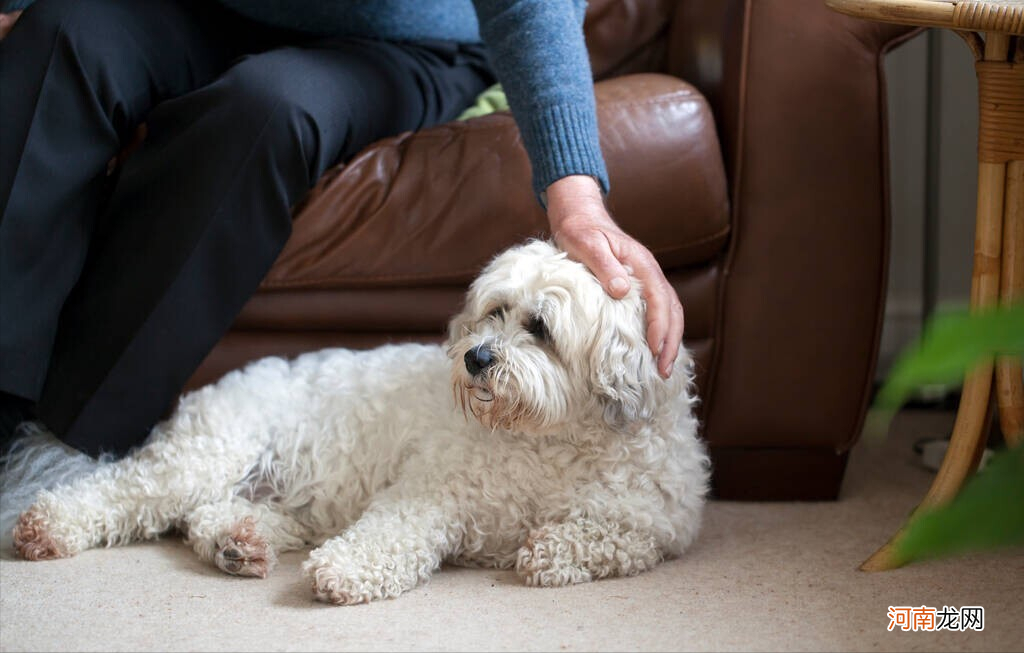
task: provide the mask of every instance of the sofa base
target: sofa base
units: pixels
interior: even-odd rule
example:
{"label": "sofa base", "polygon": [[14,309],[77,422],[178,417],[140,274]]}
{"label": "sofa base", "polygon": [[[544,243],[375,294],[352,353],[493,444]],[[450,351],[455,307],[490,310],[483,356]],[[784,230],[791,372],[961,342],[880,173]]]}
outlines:
{"label": "sofa base", "polygon": [[833,501],[838,498],[848,458],[848,452],[838,453],[832,448],[792,448],[720,447],[710,446],[712,464],[712,499],[741,501]]}

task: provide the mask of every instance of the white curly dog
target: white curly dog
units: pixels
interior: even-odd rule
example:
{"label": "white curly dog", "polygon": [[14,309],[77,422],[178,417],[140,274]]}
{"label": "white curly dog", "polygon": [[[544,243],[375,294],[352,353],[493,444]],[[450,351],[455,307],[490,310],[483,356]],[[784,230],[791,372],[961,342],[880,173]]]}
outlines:
{"label": "white curly dog", "polygon": [[279,552],[315,545],[303,567],[318,600],[347,605],[399,595],[428,580],[443,562],[514,569],[530,585],[555,586],[639,573],[684,550],[696,536],[708,486],[709,466],[693,412],[692,361],[684,348],[670,381],[660,378],[644,337],[644,311],[636,280],[626,299],[611,299],[588,270],[545,241],[532,241],[499,254],[472,285],[463,311],[451,321],[448,345],[390,345],[367,351],[327,349],[288,360],[275,357],[260,360],[182,398],[173,416],[157,426],[144,446],[86,477],[41,493],[15,526],[15,547],[22,557],[35,560],[70,556],[93,546],[122,544],[181,528],[199,556],[232,575],[266,577]]}

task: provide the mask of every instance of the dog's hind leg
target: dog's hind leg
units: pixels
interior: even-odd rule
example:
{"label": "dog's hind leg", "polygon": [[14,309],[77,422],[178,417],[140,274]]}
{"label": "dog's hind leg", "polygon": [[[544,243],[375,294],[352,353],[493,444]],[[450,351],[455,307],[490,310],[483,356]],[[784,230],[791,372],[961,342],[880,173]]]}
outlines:
{"label": "dog's hind leg", "polygon": [[193,405],[199,392],[185,398],[174,416],[158,427],[146,445],[118,461],[102,465],[93,473],[39,494],[33,504],[20,517],[14,531],[14,546],[22,557],[33,560],[67,557],[102,544],[110,546],[137,540],[154,538],[179,524],[196,506],[230,498],[232,486],[258,457],[269,436],[262,434],[256,421],[231,423],[224,414],[218,420],[209,420],[202,406]]}
{"label": "dog's hind leg", "polygon": [[185,518],[188,540],[201,559],[211,562],[229,574],[264,578],[275,565],[277,553],[302,548],[313,535],[310,529],[272,505],[251,502],[245,498],[234,496],[227,500],[198,507]]}
{"label": "dog's hind leg", "polygon": [[246,461],[212,457],[205,459],[190,452],[190,447],[176,447],[167,441],[147,447],[124,459],[101,466],[96,472],[66,485],[40,492],[35,501],[19,518],[14,534],[15,549],[26,559],[39,560],[72,556],[86,549],[104,544],[112,546],[142,539],[151,539],[179,525],[183,517],[197,505],[229,496],[232,482],[244,473]]}

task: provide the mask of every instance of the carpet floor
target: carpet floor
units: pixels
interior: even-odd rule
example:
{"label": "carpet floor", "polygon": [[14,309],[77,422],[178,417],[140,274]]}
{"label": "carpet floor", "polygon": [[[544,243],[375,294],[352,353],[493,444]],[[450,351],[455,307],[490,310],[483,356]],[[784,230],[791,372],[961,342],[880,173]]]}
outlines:
{"label": "carpet floor", "polygon": [[[395,600],[344,608],[316,603],[299,571],[303,552],[286,553],[266,580],[233,578],[201,562],[176,538],[113,549],[93,550],[71,559],[39,563],[0,558],[0,651],[377,651],[430,650],[648,651],[675,650],[730,651],[824,651],[845,650],[1024,651],[1021,598],[1024,587],[1024,551],[1006,551],[924,562],[886,573],[857,572],[857,565],[892,534],[927,489],[933,474],[920,466],[911,447],[916,438],[948,435],[953,416],[940,411],[904,411],[897,416],[888,440],[874,447],[863,441],[854,448],[839,502],[821,503],[764,503],[710,502],[699,540],[685,556],[634,578],[609,580],[561,589],[535,589],[522,586],[514,573],[444,567],[429,584]],[[984,607],[983,631],[889,632],[888,606]]]}

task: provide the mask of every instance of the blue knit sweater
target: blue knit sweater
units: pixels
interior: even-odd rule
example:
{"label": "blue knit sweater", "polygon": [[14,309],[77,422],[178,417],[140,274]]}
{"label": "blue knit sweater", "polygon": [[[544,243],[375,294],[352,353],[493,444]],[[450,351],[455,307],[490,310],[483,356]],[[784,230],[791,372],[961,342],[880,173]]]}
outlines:
{"label": "blue knit sweater", "polygon": [[[587,0],[219,0],[225,5],[260,22],[314,33],[405,41],[433,39],[486,44],[492,66],[506,93],[532,165],[534,189],[539,197],[550,183],[569,174],[585,174],[596,178],[607,193],[608,179],[600,149],[590,67],[582,33],[582,23]],[[0,0],[3,12],[26,7],[34,0]]]}

